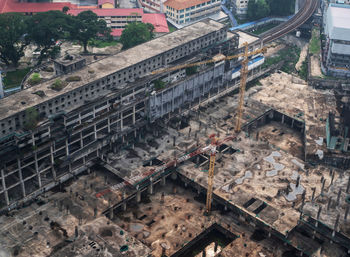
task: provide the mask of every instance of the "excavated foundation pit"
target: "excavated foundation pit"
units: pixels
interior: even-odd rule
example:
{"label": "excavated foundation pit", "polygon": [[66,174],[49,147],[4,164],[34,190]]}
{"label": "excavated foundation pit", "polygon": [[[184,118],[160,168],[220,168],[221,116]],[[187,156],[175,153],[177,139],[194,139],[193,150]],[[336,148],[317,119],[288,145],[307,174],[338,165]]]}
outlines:
{"label": "excavated foundation pit", "polygon": [[232,233],[216,223],[213,224],[213,225],[204,231],[191,241],[184,247],[172,255],[170,257],[198,257],[205,256],[210,257],[219,254],[222,250],[224,248],[238,237],[238,236]]}
{"label": "excavated foundation pit", "polygon": [[[150,248],[154,256],[188,257],[217,256],[222,252],[223,256],[244,256],[259,246],[263,248],[267,256],[281,256],[283,252],[287,252],[292,250],[290,245],[286,245],[280,240],[274,237],[269,237],[266,230],[250,223],[243,222],[222,204],[215,201],[212,204],[211,216],[204,215],[205,211],[206,191],[198,186],[184,182],[180,176],[170,176],[166,181],[166,186],[159,183],[153,185],[153,195],[146,190],[142,191],[140,203],[134,198],[128,202],[124,210],[122,206],[114,209],[112,221]],[[263,203],[254,208],[254,213],[259,214],[267,205]],[[239,255],[231,255],[230,251],[234,252],[237,247],[241,249]],[[110,213],[106,212],[106,216],[110,218]]]}

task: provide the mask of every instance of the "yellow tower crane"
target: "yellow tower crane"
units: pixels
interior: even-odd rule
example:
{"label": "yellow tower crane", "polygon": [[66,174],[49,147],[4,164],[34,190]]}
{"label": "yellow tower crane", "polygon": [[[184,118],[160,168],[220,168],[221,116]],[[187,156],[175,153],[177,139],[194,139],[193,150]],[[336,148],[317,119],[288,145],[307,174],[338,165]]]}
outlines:
{"label": "yellow tower crane", "polygon": [[212,196],[213,187],[213,183],[215,164],[216,150],[217,140],[215,136],[215,133],[208,138],[211,138],[210,151],[210,157],[208,175],[208,184],[206,202],[206,214],[209,215],[211,210]]}
{"label": "yellow tower crane", "polygon": [[241,71],[240,69],[241,77],[239,95],[238,112],[236,118],[235,133],[239,133],[241,129],[241,122],[243,111],[244,101],[244,97],[248,72],[248,67],[249,57],[255,55],[266,52],[267,48],[265,47],[248,52],[249,48],[247,41],[243,44],[244,48],[244,52],[236,55],[229,56],[225,56],[221,54],[215,56],[211,59],[199,62],[192,63],[173,66],[171,67],[159,69],[152,72],[153,75],[158,74],[165,72],[169,72],[181,69],[186,68],[202,65],[210,63],[214,63],[225,60],[231,60],[235,58],[243,57],[243,60],[241,62]]}
{"label": "yellow tower crane", "polygon": [[[239,133],[241,129],[241,122],[243,111],[244,101],[244,97],[246,86],[247,76],[249,71],[248,68],[249,57],[258,54],[267,52],[265,47],[249,52],[249,47],[247,42],[243,43],[244,48],[244,52],[236,55],[230,56],[218,55],[209,60],[187,64],[179,65],[171,67],[161,69],[153,71],[152,74],[157,74],[165,72],[169,72],[181,69],[210,63],[214,63],[225,60],[231,60],[235,58],[243,57],[243,60],[241,62],[241,68],[240,72],[241,78],[239,94],[238,112],[236,118],[235,132]],[[215,165],[216,147],[222,143],[217,141],[215,134],[210,136],[211,140],[210,151],[210,158],[208,174],[208,185],[206,203],[206,214],[209,215],[211,210],[212,197],[213,189],[213,182]]]}

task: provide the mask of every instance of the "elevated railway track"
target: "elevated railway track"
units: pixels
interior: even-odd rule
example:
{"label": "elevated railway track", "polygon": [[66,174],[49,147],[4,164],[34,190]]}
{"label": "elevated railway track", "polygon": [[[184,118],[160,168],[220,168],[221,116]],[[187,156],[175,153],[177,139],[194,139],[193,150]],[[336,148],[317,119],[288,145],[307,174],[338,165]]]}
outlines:
{"label": "elevated railway track", "polygon": [[292,18],[285,22],[281,24],[262,34],[261,37],[262,39],[264,44],[268,43],[281,37],[291,32],[296,29],[307,21],[313,14],[315,12],[318,5],[318,0],[306,0],[302,9],[299,10],[297,14],[295,14]]}

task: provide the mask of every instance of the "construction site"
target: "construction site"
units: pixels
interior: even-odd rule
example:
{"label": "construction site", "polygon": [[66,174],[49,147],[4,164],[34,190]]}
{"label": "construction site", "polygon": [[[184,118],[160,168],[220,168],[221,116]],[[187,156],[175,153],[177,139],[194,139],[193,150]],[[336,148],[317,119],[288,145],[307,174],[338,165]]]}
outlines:
{"label": "construction site", "polygon": [[[172,119],[147,126],[141,135],[115,153],[106,151],[100,161],[83,173],[39,196],[35,201],[1,217],[1,256],[43,256],[345,256],[349,253],[350,221],[349,212],[350,172],[321,164],[311,165],[303,161],[305,155],[320,155],[325,143],[324,130],[329,112],[336,112],[336,104],[328,104],[336,99],[309,88],[303,81],[286,73],[276,73],[260,80],[260,84],[246,91],[242,119],[242,129],[240,133],[235,132],[238,95],[233,93],[215,99]],[[212,184],[212,204],[208,213],[206,201],[213,139],[217,139]]]}
{"label": "construction site", "polygon": [[[72,74],[84,75],[81,80],[67,83],[59,90],[54,90],[49,80],[1,100],[0,117],[8,127],[2,132],[5,139],[0,142],[1,177],[0,194],[0,256],[42,257],[85,256],[185,257],[280,256],[350,256],[350,208],[349,99],[346,85],[340,85],[337,91],[322,91],[314,89],[298,76],[280,71],[276,65],[262,69],[269,45],[263,43],[263,39],[246,32],[228,32],[224,25],[208,19],[112,56],[87,64],[79,58],[79,70],[68,71]],[[34,106],[51,114],[27,133],[12,133],[11,119],[18,121],[17,113]],[[87,99],[75,99],[73,108],[70,102],[84,86]],[[63,63],[73,69],[77,63]],[[32,92],[31,99],[23,94]],[[60,68],[63,64],[57,63],[54,68]]]}

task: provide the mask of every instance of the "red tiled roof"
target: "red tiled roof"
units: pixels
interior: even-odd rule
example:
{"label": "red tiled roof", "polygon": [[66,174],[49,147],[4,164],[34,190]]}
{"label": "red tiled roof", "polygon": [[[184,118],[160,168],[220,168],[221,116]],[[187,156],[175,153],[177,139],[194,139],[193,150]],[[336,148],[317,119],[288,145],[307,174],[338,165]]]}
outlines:
{"label": "red tiled roof", "polygon": [[177,10],[181,10],[187,8],[200,4],[210,1],[208,0],[167,0],[163,5],[171,7]]}
{"label": "red tiled roof", "polygon": [[77,6],[68,2],[50,3],[20,3],[15,0],[0,0],[0,13],[13,12],[27,13],[25,12],[31,13],[44,12],[52,10],[62,10],[63,7],[66,6],[70,8],[77,8]]}
{"label": "red tiled roof", "polygon": [[123,29],[112,29],[111,35],[115,37],[120,37],[122,33]]}
{"label": "red tiled roof", "polygon": [[108,3],[112,4],[114,6],[115,3],[114,0],[98,0],[98,5],[102,5]]}
{"label": "red tiled roof", "polygon": [[145,13],[142,18],[142,22],[145,23],[151,23],[154,27],[155,28],[154,32],[159,33],[168,33],[169,31],[168,25],[165,16],[165,14],[157,13]]}
{"label": "red tiled roof", "polygon": [[[141,16],[143,15],[143,9],[139,8],[124,9],[118,8],[112,8],[104,9],[98,8],[89,9],[92,11],[98,16],[100,17],[109,16],[128,16],[135,15],[136,13]],[[78,15],[81,12],[86,10],[76,9],[72,9],[68,11],[68,14],[74,15]]]}

